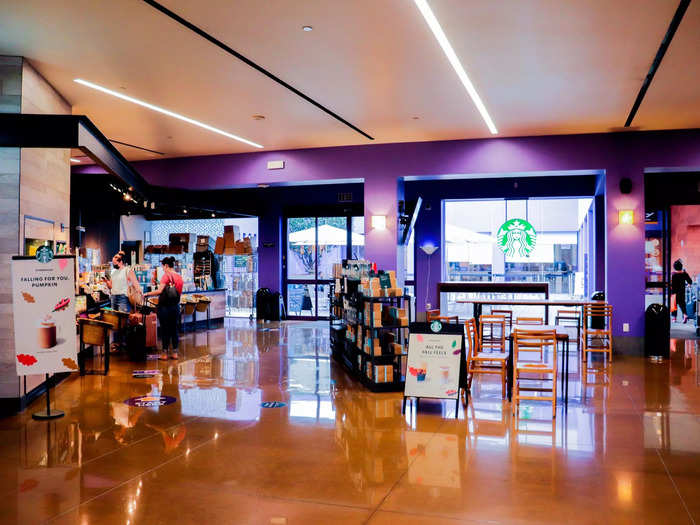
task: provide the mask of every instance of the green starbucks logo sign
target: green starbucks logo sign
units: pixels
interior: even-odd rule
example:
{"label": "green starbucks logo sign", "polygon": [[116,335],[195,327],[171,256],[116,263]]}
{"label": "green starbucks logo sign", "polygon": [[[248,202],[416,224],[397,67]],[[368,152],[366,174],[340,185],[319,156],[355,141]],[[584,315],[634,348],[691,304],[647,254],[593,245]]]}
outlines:
{"label": "green starbucks logo sign", "polygon": [[442,329],[442,323],[438,320],[433,320],[430,325],[431,330],[435,333],[439,333]]}
{"label": "green starbucks logo sign", "polygon": [[497,233],[497,243],[499,247],[507,257],[528,257],[536,247],[536,241],[537,235],[535,230],[529,222],[523,219],[512,219],[505,222],[499,229]]}
{"label": "green starbucks logo sign", "polygon": [[48,246],[44,245],[39,247],[36,251],[35,257],[39,262],[43,263],[47,263],[52,260],[54,255],[52,249]]}

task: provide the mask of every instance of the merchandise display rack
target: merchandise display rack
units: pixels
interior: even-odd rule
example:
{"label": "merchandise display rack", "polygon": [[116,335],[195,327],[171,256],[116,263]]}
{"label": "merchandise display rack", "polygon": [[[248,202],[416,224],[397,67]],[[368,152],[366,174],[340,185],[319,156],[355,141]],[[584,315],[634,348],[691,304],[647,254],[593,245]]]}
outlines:
{"label": "merchandise display rack", "polygon": [[[408,337],[411,320],[410,303],[412,296],[404,295],[385,297],[369,297],[360,293],[360,279],[343,278],[330,285],[330,323],[332,356],[356,379],[372,392],[399,392],[404,390]],[[376,304],[390,307],[405,308],[409,324],[394,323],[375,326],[375,317],[371,312],[368,319],[365,310],[369,304],[371,309]],[[376,366],[391,366],[391,381],[376,382],[374,378]],[[394,334],[393,341],[401,346],[401,353],[394,353],[388,345],[382,346],[382,333],[390,332]],[[377,344],[382,354],[375,355],[374,349]],[[340,289],[335,291],[339,281]],[[371,353],[366,351],[369,346]]]}
{"label": "merchandise display rack", "polygon": [[249,254],[223,255],[223,270],[227,292],[226,309],[228,317],[248,317],[252,319],[255,315],[254,300],[256,291],[258,287],[258,254],[254,252]]}

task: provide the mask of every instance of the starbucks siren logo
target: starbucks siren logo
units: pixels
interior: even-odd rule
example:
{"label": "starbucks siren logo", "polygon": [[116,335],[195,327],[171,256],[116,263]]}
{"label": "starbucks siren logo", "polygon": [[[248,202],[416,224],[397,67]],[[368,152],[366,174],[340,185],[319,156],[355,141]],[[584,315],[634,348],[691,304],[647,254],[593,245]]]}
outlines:
{"label": "starbucks siren logo", "polygon": [[38,261],[42,263],[47,263],[52,261],[54,255],[52,249],[48,246],[44,245],[39,247],[36,251],[35,257]]}
{"label": "starbucks siren logo", "polygon": [[512,219],[505,222],[499,229],[497,233],[497,243],[499,247],[507,257],[528,257],[535,248],[537,235],[535,230],[529,222],[523,219]]}
{"label": "starbucks siren logo", "polygon": [[438,320],[433,320],[430,325],[431,330],[435,333],[441,332],[442,328],[442,323]]}

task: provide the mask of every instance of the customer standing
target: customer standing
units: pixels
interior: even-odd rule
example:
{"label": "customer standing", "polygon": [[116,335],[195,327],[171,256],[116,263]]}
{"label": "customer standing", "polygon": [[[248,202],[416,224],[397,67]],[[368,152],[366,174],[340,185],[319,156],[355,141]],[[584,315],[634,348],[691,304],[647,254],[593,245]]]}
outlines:
{"label": "customer standing", "polygon": [[160,282],[158,289],[145,294],[145,297],[155,296],[159,296],[157,311],[158,318],[160,325],[162,344],[162,352],[159,360],[168,360],[168,355],[169,347],[172,346],[171,359],[178,359],[178,330],[177,323],[180,311],[179,309],[180,297],[183,287],[183,281],[181,276],[173,270],[175,261],[173,257],[166,257],[161,262],[164,273],[163,277]]}
{"label": "customer standing", "polygon": [[[681,310],[683,314],[683,323],[687,323],[687,311],[685,297],[685,292],[686,284],[690,285],[693,282],[687,272],[683,269],[683,265],[680,259],[674,262],[674,271],[671,278],[671,293],[675,298],[677,308]],[[674,311],[673,316],[675,321],[678,313]]]}
{"label": "customer standing", "polygon": [[139,287],[138,281],[133,270],[124,261],[125,252],[119,251],[112,259],[113,268],[110,274],[110,278],[104,280],[111,292],[111,306],[113,310],[124,312],[130,312],[131,308],[128,297],[128,289],[129,285]]}

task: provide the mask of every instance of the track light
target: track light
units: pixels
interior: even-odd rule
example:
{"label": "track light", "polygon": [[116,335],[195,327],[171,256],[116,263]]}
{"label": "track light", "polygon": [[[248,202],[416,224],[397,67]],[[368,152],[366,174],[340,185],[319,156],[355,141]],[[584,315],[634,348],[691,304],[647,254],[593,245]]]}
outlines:
{"label": "track light", "polygon": [[74,82],[120,99],[177,119],[246,144],[258,148],[263,149],[262,145],[204,123],[150,103],[143,101],[109,89],[94,83],[78,78]]}
{"label": "track light", "polygon": [[442,49],[445,55],[486,124],[490,132],[494,135],[498,133],[497,129],[490,116],[482,100],[468,76],[435,15],[429,5],[427,0],[414,0],[415,3]]}

